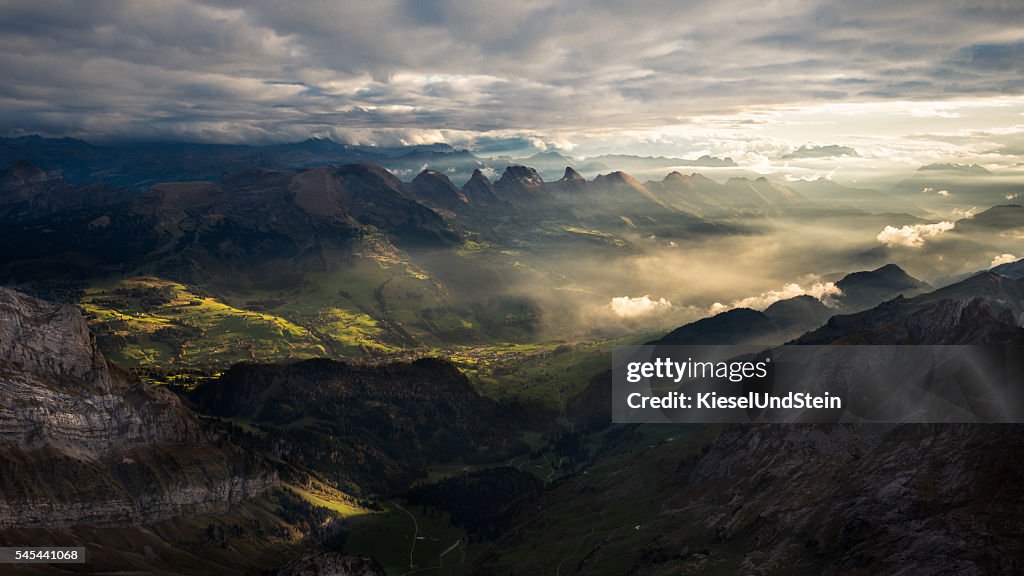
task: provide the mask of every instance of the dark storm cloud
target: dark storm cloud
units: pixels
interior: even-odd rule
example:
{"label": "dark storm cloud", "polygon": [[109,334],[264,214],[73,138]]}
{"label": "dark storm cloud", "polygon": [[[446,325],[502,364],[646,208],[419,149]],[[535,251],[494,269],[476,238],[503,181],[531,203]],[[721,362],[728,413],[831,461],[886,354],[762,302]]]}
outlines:
{"label": "dark storm cloud", "polygon": [[180,138],[220,141],[280,141],[319,135],[363,141],[414,142],[438,137],[471,139],[488,131],[488,147],[497,139],[590,130],[639,130],[688,123],[693,117],[731,114],[757,107],[887,99],[947,99],[965,95],[1014,94],[1023,91],[1024,38],[1017,23],[1024,21],[1024,4],[1017,2],[815,2],[792,0],[761,2],[613,2],[398,0],[367,2],[300,2],[221,0],[170,0],[161,2],[0,0],[0,134],[41,133],[103,138]]}

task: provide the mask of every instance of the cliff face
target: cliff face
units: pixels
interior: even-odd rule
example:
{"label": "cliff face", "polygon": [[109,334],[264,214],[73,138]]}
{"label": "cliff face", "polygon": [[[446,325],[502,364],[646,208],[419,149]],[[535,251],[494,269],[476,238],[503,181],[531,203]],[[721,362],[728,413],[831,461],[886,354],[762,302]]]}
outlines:
{"label": "cliff face", "polygon": [[0,362],[15,365],[20,371],[42,375],[62,375],[74,377],[98,391],[109,392],[110,380],[106,364],[96,348],[84,320],[74,308],[48,303],[5,288],[0,288]]}
{"label": "cliff face", "polygon": [[276,483],[276,476],[237,448],[217,442],[203,432],[195,416],[170,391],[146,386],[117,371],[111,371],[76,308],[48,303],[0,287],[0,527],[78,524],[134,524],[150,522],[181,514],[220,511],[233,502],[254,496]]}
{"label": "cliff face", "polygon": [[17,449],[32,450],[49,447],[76,457],[99,458],[123,450],[154,444],[196,444],[200,439],[198,423],[170,391],[147,387],[120,374],[112,374],[79,312],[70,306],[47,303],[8,289],[0,288],[0,440]]}

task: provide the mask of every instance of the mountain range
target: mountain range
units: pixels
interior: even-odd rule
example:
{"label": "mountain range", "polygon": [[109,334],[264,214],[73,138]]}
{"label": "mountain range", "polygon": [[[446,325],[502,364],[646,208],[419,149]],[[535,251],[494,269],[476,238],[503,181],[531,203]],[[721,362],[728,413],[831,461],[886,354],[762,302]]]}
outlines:
{"label": "mountain range", "polygon": [[483,156],[445,144],[386,147],[344,144],[325,139],[313,138],[300,142],[257,146],[242,145],[166,142],[93,144],[79,139],[25,136],[14,138],[0,138],[0,168],[6,168],[18,161],[27,161],[50,170],[58,170],[70,181],[75,183],[99,181],[140,190],[161,182],[181,180],[216,180],[224,174],[259,168],[294,170],[333,164],[374,163],[383,166],[404,178],[413,176],[427,167],[465,181],[475,169],[501,171],[511,165],[532,165],[553,180],[568,164],[590,174],[608,171],[612,167],[627,167],[645,171],[669,170],[678,167],[728,168],[737,166],[731,159],[706,156],[693,160],[678,158],[619,155],[596,156],[580,161],[553,151],[542,152],[523,158]]}
{"label": "mountain range", "polygon": [[[90,547],[90,570],[169,574],[304,574],[336,570],[376,575],[442,568],[457,574],[898,573],[922,566],[921,573],[1013,573],[1020,570],[1018,426],[611,426],[610,349],[618,344],[898,345],[1020,344],[1024,338],[1024,260],[1013,260],[1022,207],[1001,201],[989,208],[939,215],[949,196],[908,191],[951,173],[983,182],[998,177],[973,167],[929,166],[902,187],[881,191],[826,182],[778,182],[762,177],[714,178],[676,168],[695,164],[720,177],[731,160],[609,157],[577,161],[555,152],[497,162],[444,146],[371,148],[320,141],[263,147],[188,145],[95,146],[80,141],[23,138],[0,140],[0,280],[0,308],[0,541],[16,546],[42,541]],[[668,175],[643,182],[621,169],[633,162],[660,171]]]}

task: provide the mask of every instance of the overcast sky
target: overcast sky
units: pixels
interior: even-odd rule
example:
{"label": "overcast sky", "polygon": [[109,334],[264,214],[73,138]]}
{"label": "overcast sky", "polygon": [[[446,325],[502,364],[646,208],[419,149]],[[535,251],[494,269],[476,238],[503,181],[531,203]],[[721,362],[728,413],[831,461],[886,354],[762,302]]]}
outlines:
{"label": "overcast sky", "polygon": [[441,0],[308,1],[93,1],[0,0],[0,134],[69,135],[93,140],[158,139],[260,143],[328,137],[345,142],[375,144],[445,142],[495,154],[552,148],[580,156],[611,152],[683,156],[728,155],[747,166],[774,169],[792,164],[808,173],[881,161],[908,165],[939,161],[976,161],[998,169],[1024,160],[1024,1],[931,1],[573,2],[550,0],[447,1]]}

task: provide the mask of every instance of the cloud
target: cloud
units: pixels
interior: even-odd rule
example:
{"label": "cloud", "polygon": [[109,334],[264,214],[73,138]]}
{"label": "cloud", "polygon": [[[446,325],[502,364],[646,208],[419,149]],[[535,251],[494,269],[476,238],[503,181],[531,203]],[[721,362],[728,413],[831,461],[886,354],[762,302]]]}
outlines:
{"label": "cloud", "polygon": [[955,228],[955,223],[946,221],[933,224],[923,224],[905,225],[900,228],[887,226],[876,236],[876,240],[885,246],[894,247],[899,246],[915,248],[923,247],[927,239],[935,237]]}
{"label": "cloud", "polygon": [[972,219],[978,212],[978,208],[975,206],[968,209],[955,208],[951,211],[951,215],[955,218],[962,219]]}
{"label": "cloud", "polygon": [[1018,257],[1012,254],[1008,253],[1004,253],[993,258],[991,262],[990,267],[994,267],[1018,261]]}
{"label": "cloud", "polygon": [[672,303],[664,298],[660,298],[657,300],[652,300],[648,294],[641,297],[633,297],[625,296],[612,298],[609,305],[613,313],[621,318],[633,318],[648,315],[657,312],[665,312],[672,308]]}
{"label": "cloud", "polygon": [[[797,142],[820,141],[834,134],[870,133],[898,125],[924,126],[972,118],[967,98],[981,102],[1014,100],[1024,93],[1018,23],[1024,20],[1024,5],[1018,2],[935,3],[922,0],[873,4],[869,11],[852,2],[824,0],[809,8],[801,2],[690,2],[684,10],[675,2],[652,2],[639,10],[627,3],[483,0],[478,2],[382,0],[373,3],[234,0],[96,1],[68,10],[65,1],[14,0],[0,3],[0,134],[70,135],[92,139],[179,139],[226,142],[292,141],[319,134],[377,142],[415,141],[409,134],[484,137],[510,132],[550,147],[592,156],[586,143],[625,142],[640,146],[676,148],[669,155],[712,153],[756,163],[758,156],[813,161],[829,155],[849,160],[879,143],[845,142],[820,146],[784,144],[779,155],[750,145],[752,130],[788,126]],[[875,106],[892,114],[832,113],[844,105]],[[628,133],[662,133],[679,128],[677,136],[660,140],[630,140]]]}
{"label": "cloud", "polygon": [[832,306],[836,297],[843,293],[833,282],[817,282],[806,289],[795,283],[788,283],[780,290],[764,292],[758,295],[736,300],[727,305],[717,302],[710,307],[710,313],[715,314],[734,308],[750,308],[758,310],[763,310],[775,302],[803,295],[810,295],[820,300],[827,305]]}

